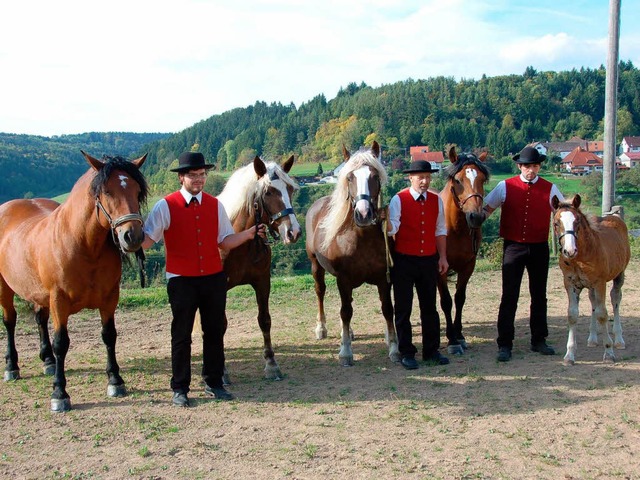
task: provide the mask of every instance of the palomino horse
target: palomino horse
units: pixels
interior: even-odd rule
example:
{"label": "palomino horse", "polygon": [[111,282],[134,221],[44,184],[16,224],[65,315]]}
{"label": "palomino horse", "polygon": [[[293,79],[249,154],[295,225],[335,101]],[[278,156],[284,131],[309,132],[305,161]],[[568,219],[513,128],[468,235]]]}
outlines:
{"label": "palomino horse", "polygon": [[[617,215],[610,215],[588,219],[579,209],[581,201],[580,195],[575,195],[571,202],[561,202],[554,196],[552,203],[554,209],[553,224],[560,246],[559,265],[564,275],[564,284],[568,297],[568,331],[567,352],[564,358],[564,364],[573,365],[577,348],[575,331],[579,313],[579,297],[583,288],[587,288],[592,308],[588,346],[597,346],[598,330],[604,334],[604,350],[603,362],[615,362],[613,347],[625,349],[619,313],[625,270],[630,260],[630,248],[627,227],[623,220]],[[612,340],[608,330],[608,316],[606,306],[606,283],[613,280],[610,295],[614,317],[613,329],[615,340]]]}
{"label": "palomino horse", "polygon": [[339,358],[342,365],[349,366],[353,364],[353,354],[351,346],[352,291],[366,282],[377,286],[383,314],[386,321],[385,339],[389,349],[389,357],[394,361],[400,361],[397,338],[394,327],[391,294],[391,285],[387,279],[387,254],[385,248],[385,234],[378,223],[378,201],[382,187],[387,182],[387,174],[380,160],[380,146],[374,141],[371,150],[361,150],[351,156],[343,146],[344,157],[347,161],[339,174],[336,186],[331,196],[322,197],[311,206],[306,215],[306,250],[310,259],[318,305],[316,336],[319,340],[327,335],[324,299],[326,290],[325,271],[335,275],[341,300],[340,316],[342,321],[341,344]]}
{"label": "palomino horse", "polygon": [[[14,306],[14,294],[34,305],[35,317],[40,333],[40,358],[44,361],[45,373],[54,373],[51,409],[54,413],[71,409],[70,398],[66,390],[65,359],[70,344],[67,325],[69,316],[87,308],[99,310],[102,323],[102,338],[107,351],[108,396],[114,397],[126,395],[124,382],[120,375],[115,350],[117,333],[113,316],[118,303],[122,264],[121,254],[139,250],[144,237],[139,205],[147,199],[147,184],[139,169],[146,159],[146,155],[131,162],[119,157],[106,157],[101,161],[82,152],[91,167],[75,184],[68,198],[62,205],[47,199],[13,200],[0,206],[0,302],[8,335],[8,345],[4,381],[19,379],[18,355],[15,345],[16,310]],[[49,339],[47,324],[50,313],[53,319],[53,349]]]}
{"label": "palomino horse", "polygon": [[[218,198],[222,202],[236,232],[244,230],[256,224],[265,223],[275,240],[282,239],[285,245],[295,243],[301,235],[301,229],[293,210],[291,201],[294,191],[299,188],[297,184],[288,174],[294,161],[293,155],[280,166],[273,162],[265,162],[256,156],[253,163],[239,169],[230,177]],[[282,374],[274,356],[271,340],[271,316],[269,310],[271,254],[271,248],[258,237],[252,242],[248,242],[228,252],[221,252],[224,264],[224,269],[228,276],[228,290],[238,285],[249,284],[254,289],[258,306],[258,323],[262,331],[264,340],[265,377],[269,379],[282,379]],[[228,383],[228,377],[225,372],[224,382]]]}
{"label": "palomino horse", "polygon": [[[448,180],[440,195],[443,202],[447,232],[447,258],[450,270],[438,277],[438,289],[440,296],[440,304],[446,319],[446,334],[448,341],[448,353],[453,354],[462,354],[467,347],[462,331],[462,312],[466,299],[466,291],[469,280],[475,268],[477,254],[482,238],[481,226],[485,218],[482,211],[483,206],[484,186],[489,178],[489,172],[484,162],[488,153],[484,152],[478,157],[469,153],[456,154],[454,146],[448,151],[451,164],[444,172]],[[448,273],[457,272],[455,299],[455,320],[452,320],[452,309],[453,305],[447,282]]]}

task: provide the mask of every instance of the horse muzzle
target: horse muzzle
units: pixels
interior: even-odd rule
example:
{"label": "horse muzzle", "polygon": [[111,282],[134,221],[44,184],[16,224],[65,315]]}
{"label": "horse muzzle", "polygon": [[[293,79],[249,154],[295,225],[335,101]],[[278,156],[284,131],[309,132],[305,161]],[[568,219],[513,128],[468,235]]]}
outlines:
{"label": "horse muzzle", "polygon": [[366,227],[374,224],[376,219],[375,212],[369,199],[361,198],[355,202],[353,216],[355,224],[359,227]]}
{"label": "horse muzzle", "polygon": [[482,211],[480,212],[469,212],[465,214],[466,221],[469,228],[480,228],[484,222],[485,218],[486,218]]}
{"label": "horse muzzle", "polygon": [[142,224],[137,222],[130,222],[127,224],[116,227],[115,232],[117,236],[118,242],[117,242],[121,250],[125,253],[132,253],[140,249],[141,246],[144,239],[144,234]]}

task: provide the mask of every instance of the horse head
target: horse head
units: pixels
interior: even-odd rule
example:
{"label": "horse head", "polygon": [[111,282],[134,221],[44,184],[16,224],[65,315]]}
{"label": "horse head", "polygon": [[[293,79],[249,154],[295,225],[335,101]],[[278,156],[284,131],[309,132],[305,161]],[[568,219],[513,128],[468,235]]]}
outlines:
{"label": "horse head", "polygon": [[353,162],[352,168],[348,170],[345,177],[347,185],[348,196],[353,210],[353,219],[356,225],[360,227],[370,226],[376,222],[379,202],[383,180],[381,176],[385,173],[380,161],[380,148],[378,143],[374,140],[371,150],[367,152],[358,152],[353,158],[343,145],[343,155],[346,162]]}
{"label": "horse head", "polygon": [[555,194],[552,200],[552,205],[554,210],[553,219],[553,226],[556,237],[557,235],[561,255],[570,259],[575,257],[578,253],[577,242],[581,220],[581,215],[578,209],[581,203],[581,197],[577,193],[573,198],[571,202],[561,202]]}
{"label": "horse head", "polygon": [[121,157],[113,157],[105,156],[103,160],[99,160],[86,153],[81,151],[87,162],[96,172],[90,187],[91,194],[95,200],[97,220],[100,225],[107,230],[111,231],[114,243],[125,253],[129,253],[139,250],[144,239],[143,226],[143,218],[140,213],[140,207],[146,200],[148,189],[146,181],[139,170],[146,159],[146,154],[139,158],[130,162]]}
{"label": "horse head", "polygon": [[455,147],[451,147],[448,154],[451,163],[446,172],[450,185],[450,191],[451,195],[459,209],[465,214],[466,221],[469,228],[480,228],[485,219],[485,215],[482,213],[484,193],[484,186],[487,182],[489,178],[489,172],[484,163],[487,156],[487,152],[483,152],[479,157],[471,153],[465,153],[457,154]]}
{"label": "horse head", "polygon": [[257,156],[253,159],[254,170],[259,180],[264,178],[264,183],[259,184],[256,200],[258,221],[266,224],[273,237],[277,240],[281,238],[285,244],[295,243],[301,237],[301,228],[294,213],[291,200],[297,185],[288,174],[294,162],[294,155],[280,165],[270,162],[266,164]]}

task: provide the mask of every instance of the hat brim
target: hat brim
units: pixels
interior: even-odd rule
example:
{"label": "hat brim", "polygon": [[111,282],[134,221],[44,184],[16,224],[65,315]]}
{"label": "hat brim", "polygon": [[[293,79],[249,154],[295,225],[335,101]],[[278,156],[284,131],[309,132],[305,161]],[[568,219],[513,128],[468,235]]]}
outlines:
{"label": "hat brim", "polygon": [[196,170],[203,169],[207,170],[215,167],[215,165],[209,164],[203,164],[205,165],[195,166],[184,166],[171,169],[169,170],[172,172],[182,173],[185,172],[192,170]]}
{"label": "hat brim", "polygon": [[407,174],[414,173],[433,173],[437,171],[433,169],[425,170],[427,169],[406,169],[408,170],[403,170],[402,174],[403,173]]}

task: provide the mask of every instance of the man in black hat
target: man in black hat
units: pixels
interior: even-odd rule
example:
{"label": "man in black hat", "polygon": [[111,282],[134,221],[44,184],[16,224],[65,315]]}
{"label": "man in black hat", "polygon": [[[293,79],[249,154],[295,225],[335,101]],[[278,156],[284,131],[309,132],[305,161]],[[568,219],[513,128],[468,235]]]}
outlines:
{"label": "man in black hat", "polygon": [[444,215],[443,204],[438,194],[428,191],[433,170],[430,163],[426,161],[414,161],[404,173],[409,173],[410,187],[401,191],[392,198],[389,205],[388,235],[395,235],[393,258],[394,264],[391,274],[394,296],[394,314],[402,365],[410,370],[419,368],[415,357],[417,350],[412,342],[411,317],[414,286],[418,295],[422,333],[422,359],[432,365],[446,365],[450,360],[439,353],[440,341],[440,321],[436,306],[437,279],[439,274],[447,271],[448,267],[446,252],[446,229]]}
{"label": "man in black hat", "polygon": [[538,176],[542,163],[546,157],[533,147],[528,146],[513,157],[520,171],[519,175],[500,182],[485,198],[485,215],[489,216],[496,208],[502,207],[500,222],[500,236],[504,239],[502,267],[502,295],[497,322],[498,334],[497,342],[499,350],[497,361],[504,362],[511,360],[515,329],[514,325],[521,284],[525,268],[528,274],[531,300],[530,311],[531,350],[546,355],[555,355],[554,349],[545,342],[548,335],[547,318],[547,301],[546,292],[549,264],[549,247],[548,240],[552,208],[551,199],[556,196],[563,201],[563,196],[555,185]]}
{"label": "man in black hat", "polygon": [[235,234],[223,205],[214,197],[203,191],[208,171],[214,165],[206,164],[203,154],[195,152],[186,152],[180,155],[178,167],[170,170],[178,173],[181,189],[165,197],[155,204],[144,225],[145,237],[142,248],[148,248],[163,238],[165,243],[167,290],[173,317],[171,327],[171,344],[173,405],[188,407],[191,376],[191,337],[196,311],[200,312],[203,337],[203,359],[202,376],[205,383],[205,394],[221,400],[230,400],[234,397],[224,387],[222,383],[224,364],[224,322],[226,302],[227,280],[223,270],[219,249],[230,250],[254,238],[257,229],[259,235],[265,238],[264,225],[256,226]]}

